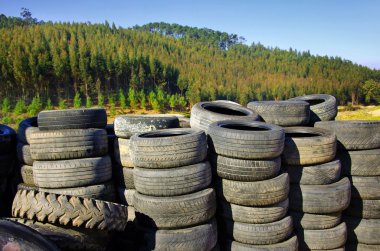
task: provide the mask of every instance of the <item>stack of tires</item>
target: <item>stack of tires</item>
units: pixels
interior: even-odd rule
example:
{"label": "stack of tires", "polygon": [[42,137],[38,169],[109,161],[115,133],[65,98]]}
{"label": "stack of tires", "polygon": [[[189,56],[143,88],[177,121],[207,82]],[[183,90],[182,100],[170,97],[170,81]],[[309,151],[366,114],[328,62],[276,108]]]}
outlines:
{"label": "stack of tires", "polygon": [[15,162],[15,158],[16,148],[15,150],[16,142],[16,132],[11,128],[5,125],[0,125],[0,216],[8,216],[9,212],[10,205],[9,201],[11,201],[10,195],[7,191],[9,181],[9,177],[14,169]]}
{"label": "stack of tires", "polygon": [[138,133],[171,128],[179,128],[179,121],[176,116],[166,115],[122,115],[116,117],[114,123],[114,127],[116,138],[114,142],[114,155],[118,165],[116,166],[117,180],[119,198],[122,203],[129,206],[130,216],[130,220],[134,220],[134,204],[133,199],[135,191],[136,193],[133,175],[134,171],[134,166],[131,160],[129,147],[131,135]]}
{"label": "stack of tires", "polygon": [[136,134],[130,138],[130,154],[134,167],[134,183],[137,191],[134,196],[134,203],[136,211],[136,217],[139,228],[143,231],[142,250],[212,250],[217,244],[217,227],[214,215],[216,210],[215,191],[209,187],[212,177],[210,164],[206,161],[207,153],[207,143],[206,136],[203,131],[185,128],[177,129],[168,129]]}
{"label": "stack of tires", "polygon": [[[107,230],[123,230],[127,221],[127,208],[121,205],[113,203],[115,196],[114,186],[112,182],[112,166],[108,151],[107,133],[105,129],[107,119],[105,109],[77,109],[73,110],[45,111],[38,113],[38,128],[31,129],[25,128],[25,135],[30,146],[30,154],[33,161],[32,171],[34,184],[21,184],[13,202],[12,213],[13,217],[20,218],[15,220],[32,227],[48,236],[57,236],[51,233],[57,232],[61,242],[62,248],[71,249],[105,249],[107,241]],[[34,223],[26,220],[35,220],[40,223]],[[33,123],[28,124],[33,128]]]}
{"label": "stack of tires", "polygon": [[297,250],[298,246],[297,237],[293,235],[292,217],[287,216],[288,204],[289,181],[287,173],[280,174],[281,164],[280,156],[283,150],[285,134],[283,129],[278,126],[254,121],[250,122],[244,121],[219,121],[211,124],[208,129],[210,157],[215,175],[215,184],[218,196],[219,234],[220,243],[224,250]]}
{"label": "stack of tires", "polygon": [[336,153],[336,138],[335,134],[327,130],[317,128],[305,127],[289,127],[285,129],[285,145],[282,157],[284,171],[289,174],[290,179],[289,206],[290,209],[289,214],[293,217],[295,230],[302,250],[324,250],[343,249],[346,242],[347,234],[346,224],[342,220],[342,211],[348,207],[350,199],[350,181],[346,178],[340,178],[341,166],[339,160],[334,160]]}
{"label": "stack of tires", "polygon": [[347,225],[348,235],[347,250],[380,250],[380,121],[332,121],[330,122],[319,122],[314,125],[317,127],[328,129],[336,133],[338,140],[338,157],[342,163],[342,173],[350,179],[352,183],[351,203],[345,212],[344,220]]}

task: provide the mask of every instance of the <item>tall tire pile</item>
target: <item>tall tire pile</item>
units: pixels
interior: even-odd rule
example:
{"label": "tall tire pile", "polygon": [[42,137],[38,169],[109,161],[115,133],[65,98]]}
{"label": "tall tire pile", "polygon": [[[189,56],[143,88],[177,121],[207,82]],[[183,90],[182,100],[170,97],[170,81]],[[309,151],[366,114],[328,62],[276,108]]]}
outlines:
{"label": "tall tire pile", "polygon": [[11,201],[10,194],[8,193],[9,179],[10,175],[11,175],[15,165],[15,158],[16,148],[15,150],[16,142],[16,132],[11,128],[5,125],[0,124],[0,216],[8,216],[10,210],[10,206],[9,201]]}
{"label": "tall tire pile", "polygon": [[217,121],[230,120],[257,121],[260,117],[256,113],[251,110],[244,107],[236,103],[230,101],[220,100],[222,101],[200,102],[194,105],[191,110],[190,124],[191,128],[202,130],[207,133],[208,128],[210,124]]}
{"label": "tall tire pile", "polygon": [[[30,226],[48,237],[52,237],[52,229],[62,233],[58,236],[63,239],[61,248],[73,250],[82,249],[93,250],[105,249],[107,241],[107,231],[111,230],[122,231],[125,227],[127,220],[127,207],[113,203],[115,199],[115,192],[112,180],[112,166],[108,151],[107,133],[105,129],[106,123],[106,113],[104,109],[72,109],[74,110],[44,111],[40,112],[37,119],[38,127],[29,132],[32,128],[25,130],[25,136],[30,146],[30,154],[33,161],[33,184],[20,184],[19,189],[13,201],[12,212],[13,220]],[[25,220],[37,221],[41,223],[31,223]]]}
{"label": "tall tire pile", "polygon": [[284,131],[281,127],[261,122],[233,121],[219,121],[211,124],[208,129],[210,157],[215,177],[215,184],[218,196],[219,238],[222,247],[226,250],[297,250],[298,246],[297,237],[293,235],[293,225],[291,216],[286,216],[288,208],[289,179],[286,173],[280,174],[281,162],[280,156],[283,150],[285,136]]}
{"label": "tall tire pile", "polygon": [[114,155],[117,163],[116,170],[118,180],[117,182],[118,186],[117,190],[118,190],[119,197],[122,203],[129,206],[130,216],[130,220],[133,221],[134,217],[134,205],[133,198],[136,191],[134,181],[134,166],[131,159],[129,145],[131,136],[137,133],[140,133],[171,128],[179,128],[179,121],[177,116],[167,115],[122,115],[116,117],[114,123],[114,127],[116,138],[114,142]]}
{"label": "tall tire pile", "polygon": [[344,249],[347,237],[347,231],[346,224],[342,220],[342,211],[348,207],[350,200],[351,193],[350,182],[347,178],[340,178],[341,166],[339,160],[335,159],[337,142],[335,134],[327,130],[317,128],[305,127],[289,127],[285,129],[285,145],[282,157],[284,171],[289,174],[290,181],[289,204],[290,209],[289,214],[293,217],[295,230],[299,240],[301,250],[327,250]]}
{"label": "tall tire pile", "polygon": [[342,165],[342,174],[352,181],[351,203],[344,213],[344,220],[347,224],[348,236],[347,250],[380,250],[380,121],[332,121],[330,122],[318,122],[314,125],[317,127],[328,129],[336,133],[338,141],[338,157],[341,161]]}
{"label": "tall tire pile", "polygon": [[141,250],[201,250],[208,251],[213,249],[217,242],[217,226],[214,217],[216,206],[214,189],[209,187],[212,177],[210,164],[206,161],[207,153],[207,142],[205,133],[199,130],[184,128],[168,129],[136,134],[130,138],[130,156],[134,167],[134,183],[137,191],[134,195],[134,203],[136,211],[136,218],[139,226],[143,233],[143,238]]}

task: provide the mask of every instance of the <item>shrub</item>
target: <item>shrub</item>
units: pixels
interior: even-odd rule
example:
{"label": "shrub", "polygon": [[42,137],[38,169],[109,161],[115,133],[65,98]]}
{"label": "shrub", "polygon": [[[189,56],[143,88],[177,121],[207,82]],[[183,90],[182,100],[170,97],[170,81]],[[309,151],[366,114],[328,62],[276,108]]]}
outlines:
{"label": "shrub", "polygon": [[133,88],[129,88],[128,95],[128,97],[130,104],[131,109],[137,109],[137,101],[136,92]]}
{"label": "shrub", "polygon": [[149,99],[150,105],[151,105],[153,110],[159,111],[160,109],[160,105],[156,97],[156,95],[154,91],[151,91],[149,94]]}
{"label": "shrub", "polygon": [[59,106],[58,104],[59,108],[60,109],[66,109],[67,107],[66,103],[64,99],[59,99]]}
{"label": "shrub", "polygon": [[104,97],[100,92],[98,95],[98,107],[102,107],[100,108],[104,107]]}
{"label": "shrub", "polygon": [[90,96],[86,96],[86,108],[91,108],[92,107],[92,103],[91,98]]}
{"label": "shrub", "polygon": [[173,95],[170,95],[168,102],[171,109],[174,110],[174,107],[175,109],[177,103],[177,99],[176,95],[172,94]]}
{"label": "shrub", "polygon": [[40,98],[36,96],[36,97],[33,98],[31,103],[28,107],[27,109],[29,116],[35,116],[41,111],[43,106],[42,102]]}
{"label": "shrub", "polygon": [[2,111],[4,114],[8,114],[6,113],[10,112],[11,108],[10,101],[8,97],[7,97],[5,98],[4,99],[2,105]]}
{"label": "shrub", "polygon": [[82,101],[80,95],[79,91],[78,93],[77,91],[74,97],[73,104],[74,109],[75,108],[80,108],[81,106]]}
{"label": "shrub", "polygon": [[180,110],[185,110],[186,106],[187,106],[187,102],[184,96],[180,96],[177,100],[177,106],[178,106]]}
{"label": "shrub", "polygon": [[126,98],[122,89],[119,89],[119,96],[120,108],[123,110],[127,109],[126,108]]}
{"label": "shrub", "polygon": [[47,101],[45,108],[45,110],[52,110],[53,108],[52,103],[50,98],[48,98]]}
{"label": "shrub", "polygon": [[140,91],[138,97],[139,95],[139,100],[141,109],[144,109],[145,111],[146,107],[146,96],[144,90],[142,90]]}
{"label": "shrub", "polygon": [[7,116],[5,116],[1,119],[1,123],[4,124],[8,125],[12,123],[12,121],[11,117]]}
{"label": "shrub", "polygon": [[26,109],[26,105],[24,100],[18,100],[15,106],[13,111],[15,115],[19,115],[23,113],[25,113]]}
{"label": "shrub", "polygon": [[113,117],[116,113],[115,104],[115,99],[113,95],[109,95],[108,99],[108,103],[110,107],[110,112],[112,116],[113,114]]}

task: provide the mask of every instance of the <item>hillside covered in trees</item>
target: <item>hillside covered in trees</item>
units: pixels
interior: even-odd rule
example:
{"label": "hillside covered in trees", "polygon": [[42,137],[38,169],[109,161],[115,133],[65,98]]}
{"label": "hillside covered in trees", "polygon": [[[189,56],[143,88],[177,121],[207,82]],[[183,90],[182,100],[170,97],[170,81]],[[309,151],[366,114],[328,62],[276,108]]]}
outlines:
{"label": "hillside covered in trees", "polygon": [[126,29],[108,24],[39,22],[31,17],[23,18],[0,16],[0,100],[7,98],[29,102],[35,97],[57,104],[63,100],[71,100],[76,96],[85,99],[91,104],[96,104],[99,100],[118,99],[122,96],[126,97],[127,105],[150,107],[168,106],[173,107],[191,105],[201,100],[230,99],[244,104],[252,100],[278,100],[311,93],[328,93],[336,96],[342,105],[348,102],[379,102],[379,93],[380,71],[367,68],[338,57],[314,56],[307,52],[266,47],[260,44],[244,45],[244,38],[222,32],[164,23],[153,23]]}

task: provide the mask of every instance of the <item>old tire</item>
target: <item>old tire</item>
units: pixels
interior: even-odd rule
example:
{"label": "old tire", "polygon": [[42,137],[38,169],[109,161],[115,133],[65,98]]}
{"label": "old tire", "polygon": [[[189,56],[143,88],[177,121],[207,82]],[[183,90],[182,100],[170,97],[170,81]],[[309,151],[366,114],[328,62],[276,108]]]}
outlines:
{"label": "old tire", "polygon": [[371,176],[367,177],[361,176],[351,176],[349,178],[351,182],[352,187],[351,190],[351,194],[353,198],[363,199],[368,200],[379,200],[380,198],[380,176]]}
{"label": "old tire", "polygon": [[347,224],[348,240],[351,242],[357,242],[370,245],[380,245],[380,219],[364,219],[352,217],[345,216],[343,220]]}
{"label": "old tire", "polygon": [[16,148],[17,152],[17,157],[19,161],[20,162],[27,165],[33,165],[34,160],[32,158],[30,152],[30,146],[26,144],[18,143]]}
{"label": "old tire", "polygon": [[32,132],[30,139],[30,149],[31,155],[34,160],[58,160],[67,159],[86,158],[103,156],[108,153],[107,133],[104,129],[75,129],[70,130],[44,131]]}
{"label": "old tire", "polygon": [[244,206],[263,206],[272,205],[280,202],[285,200],[288,196],[289,188],[289,181],[288,174],[284,173],[274,178],[268,180],[252,182],[230,181],[232,180],[220,179],[216,180],[216,189],[218,196],[231,203]]}
{"label": "old tire", "polygon": [[123,231],[127,223],[127,207],[114,203],[86,198],[82,198],[74,196],[61,195],[42,192],[34,190],[19,190],[14,199],[12,207],[12,216],[18,218],[24,218],[32,220],[37,220],[42,222],[57,223],[64,225],[94,229],[105,230],[110,230]]}
{"label": "old tire", "polygon": [[283,166],[284,171],[288,173],[290,179],[290,183],[294,184],[311,185],[321,185],[330,184],[335,182],[339,180],[341,172],[341,165],[339,160],[335,160],[322,164],[311,165],[303,166]]}
{"label": "old tire", "polygon": [[124,184],[127,189],[135,189],[134,176],[135,170],[132,168],[123,167],[122,169],[123,175]]}
{"label": "old tire", "polygon": [[0,125],[0,153],[3,154],[11,153],[15,151],[16,141],[16,132],[11,128],[5,125],[1,124]]}
{"label": "old tire", "polygon": [[284,164],[291,165],[310,165],[324,163],[331,161],[335,158],[336,150],[336,135],[327,130],[317,128],[299,127],[290,127],[285,129],[285,144],[283,153],[282,158]]}
{"label": "old tire", "polygon": [[287,100],[293,101],[291,100],[300,100],[308,102],[310,105],[310,123],[313,124],[318,121],[327,121],[334,120],[338,112],[337,104],[337,100],[334,96],[326,94],[313,94],[309,95],[306,95],[293,98]]}
{"label": "old tire", "polygon": [[200,102],[194,105],[191,110],[190,122],[191,128],[193,128],[205,131],[207,133],[209,125],[216,121],[231,120],[251,121],[255,121],[259,119],[258,115],[256,113],[249,109],[237,104],[233,104],[225,102],[214,102]]}
{"label": "old tire", "polygon": [[207,162],[202,162],[188,166],[166,169],[156,169],[134,168],[134,182],[137,191],[142,194],[154,196],[175,196],[193,193],[204,189],[210,185],[212,177],[210,164]]}
{"label": "old tire", "polygon": [[380,147],[379,149],[361,150],[352,151],[342,150],[337,151],[337,158],[339,158],[341,162],[342,168],[342,174],[349,176],[380,176]]}
{"label": "old tire", "polygon": [[331,184],[325,185],[298,185],[294,184],[290,185],[289,198],[289,208],[296,211],[301,212],[319,214],[325,214],[334,213],[342,211],[347,208],[350,202],[351,192],[351,187],[350,182],[348,178],[344,178],[339,181]]}
{"label": "old tire", "polygon": [[209,139],[209,147],[211,151],[223,156],[242,159],[271,159],[280,156],[283,150],[284,144],[284,130],[278,126],[255,121],[251,122],[241,121],[219,121],[211,124],[208,129]]}
{"label": "old tire", "polygon": [[36,186],[34,181],[33,174],[33,167],[28,165],[22,165],[21,168],[21,176],[24,184],[25,183],[26,185],[35,186]]}
{"label": "old tire", "polygon": [[345,246],[345,250],[348,251],[380,251],[380,245],[371,245],[359,243],[353,242],[347,242]]}
{"label": "old tire", "polygon": [[226,202],[228,201],[220,200],[218,202],[218,214],[224,218],[235,221],[243,223],[255,224],[259,224],[268,223],[280,220],[287,214],[289,202],[287,198],[286,200],[280,202],[273,205],[262,207],[242,206],[230,203]]}
{"label": "old tire", "polygon": [[38,125],[39,129],[44,131],[49,130],[76,129],[99,128],[104,129],[107,124],[107,115],[105,109],[101,108],[82,108],[80,109],[49,110],[41,111],[38,115]]}
{"label": "old tire", "polygon": [[129,139],[133,135],[137,133],[141,133],[151,131],[162,129],[175,128],[179,128],[179,121],[177,116],[166,114],[160,114],[158,115],[123,115],[115,117],[114,126],[115,133],[117,137],[122,138]]}
{"label": "old tire", "polygon": [[17,136],[18,141],[19,141],[24,144],[30,144],[30,134],[35,131],[39,131],[38,126],[37,117],[31,117],[21,121],[18,127]]}
{"label": "old tire", "polygon": [[339,143],[338,146],[339,149],[354,150],[360,150],[380,148],[380,121],[323,121],[315,123],[315,127],[322,128],[329,130],[335,133]]}
{"label": "old tire", "polygon": [[14,169],[15,161],[16,158],[14,154],[10,153],[7,154],[1,155],[0,156],[0,177],[5,177],[9,175],[12,171]]}
{"label": "old tire", "polygon": [[349,207],[345,210],[345,214],[349,216],[352,216],[360,218],[369,219],[380,219],[380,200],[364,200],[357,198],[351,198],[351,199]]}
{"label": "old tire", "polygon": [[117,163],[124,167],[128,167],[132,168],[133,166],[133,164],[131,160],[129,146],[129,139],[117,138],[116,138],[114,142],[114,156]]}
{"label": "old tire", "polygon": [[137,190],[133,189],[118,188],[118,192],[119,198],[122,204],[134,207],[134,196]]}
{"label": "old tire", "polygon": [[144,195],[135,192],[134,199],[134,204],[136,211],[136,216],[146,223],[144,224],[152,225],[160,229],[167,229],[182,228],[203,223],[209,220],[214,216],[216,209],[215,193],[213,189],[209,188],[195,193],[185,195],[169,197],[156,197]]}
{"label": "old tire", "polygon": [[309,124],[310,114],[310,106],[308,102],[302,101],[254,101],[247,104],[248,108],[254,111],[267,123],[273,124],[281,126],[300,126]]}
{"label": "old tire", "polygon": [[207,142],[205,133],[203,131],[184,128],[179,128],[177,129],[172,129],[160,130],[144,133],[136,134],[130,138],[130,153],[132,161],[135,167],[159,169],[160,168],[170,168],[195,164],[203,161],[207,155]]}
{"label": "old tire", "polygon": [[340,224],[342,219],[342,215],[341,212],[336,213],[324,214],[312,214],[304,213],[293,211],[289,211],[288,215],[292,216],[293,220],[293,224],[295,229],[315,230],[319,230],[332,228],[335,227]]}
{"label": "old tire", "polygon": [[223,243],[224,249],[226,251],[297,251],[298,249],[298,242],[297,235],[296,237],[295,235],[290,238],[289,239],[279,243],[267,245],[252,245],[241,243],[236,241],[228,240],[228,239]]}

